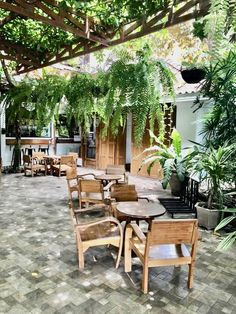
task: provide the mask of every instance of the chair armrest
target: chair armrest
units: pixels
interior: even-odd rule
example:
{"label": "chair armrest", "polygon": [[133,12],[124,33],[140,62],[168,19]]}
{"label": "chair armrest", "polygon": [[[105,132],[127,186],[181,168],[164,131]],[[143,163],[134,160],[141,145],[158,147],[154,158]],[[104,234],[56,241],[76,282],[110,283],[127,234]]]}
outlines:
{"label": "chair armrest", "polygon": [[92,222],[82,223],[76,224],[76,226],[75,227],[80,229],[81,228],[94,226],[105,222],[112,222],[116,224],[120,227],[121,227],[121,231],[122,229],[120,222],[115,217],[109,216],[110,217],[106,217]]}
{"label": "chair armrest", "polygon": [[150,202],[149,198],[144,196],[138,196],[138,199],[143,199],[148,201],[149,202]]}
{"label": "chair armrest", "polygon": [[109,199],[111,203],[117,203],[116,198],[114,198],[110,197]]}
{"label": "chair armrest", "polygon": [[142,243],[145,243],[146,239],[146,237],[140,228],[136,223],[131,223],[126,227],[131,226],[135,234]]}
{"label": "chair armrest", "polygon": [[92,173],[84,173],[86,174],[77,175],[78,180],[79,179],[85,177],[83,176],[88,176],[89,175],[93,176],[94,179],[95,177],[96,176]]}
{"label": "chair armrest", "polygon": [[80,213],[87,212],[99,209],[103,209],[105,210],[107,206],[108,205],[103,204],[99,204],[99,208],[97,205],[87,207],[87,208],[76,209],[75,208],[74,213]]}

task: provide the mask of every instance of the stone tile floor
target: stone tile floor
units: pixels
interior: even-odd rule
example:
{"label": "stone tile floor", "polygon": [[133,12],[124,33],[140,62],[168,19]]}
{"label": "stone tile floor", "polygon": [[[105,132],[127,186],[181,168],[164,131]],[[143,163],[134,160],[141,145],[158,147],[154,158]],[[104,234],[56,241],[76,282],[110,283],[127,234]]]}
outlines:
{"label": "stone tile floor", "polygon": [[[49,176],[26,177],[22,174],[0,175],[0,313],[22,314],[27,313],[77,313],[81,314],[86,313],[164,313],[198,313],[203,314],[236,313],[236,253],[235,248],[223,254],[215,251],[219,239],[210,232],[203,230],[198,250],[193,290],[187,290],[187,268],[160,267],[151,269],[149,278],[150,288],[149,294],[145,295],[140,291],[140,285],[142,269],[138,261],[134,259],[133,272],[128,276],[123,269],[123,260],[118,270],[114,269],[114,260],[116,251],[109,248],[92,248],[86,252],[85,268],[83,272],[78,271],[74,234],[67,205],[67,190],[65,177],[60,178]],[[136,184],[139,192],[155,199],[159,195],[163,194],[160,184],[155,180],[146,178],[130,177],[130,182]],[[86,170],[80,168],[80,172]]]}

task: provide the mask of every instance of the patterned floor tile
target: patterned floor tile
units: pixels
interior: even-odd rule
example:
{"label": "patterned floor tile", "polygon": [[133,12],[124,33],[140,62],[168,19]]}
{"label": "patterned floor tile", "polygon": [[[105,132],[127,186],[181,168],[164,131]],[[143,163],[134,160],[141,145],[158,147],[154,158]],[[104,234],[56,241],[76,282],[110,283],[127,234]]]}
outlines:
{"label": "patterned floor tile", "polygon": [[[123,268],[123,260],[118,270],[114,269],[115,249],[102,247],[89,249],[85,255],[85,269],[82,273],[78,268],[74,235],[67,206],[67,189],[65,177],[60,178],[49,176],[25,177],[21,174],[0,175],[0,313],[21,314],[27,313],[36,314],[52,314],[56,313],[69,314],[110,313],[108,314],[131,313],[139,314],[144,313],[170,314],[219,313],[232,314],[236,312],[236,288],[235,284],[236,266],[236,249],[223,253],[215,252],[219,239],[210,232],[202,229],[202,236],[198,250],[193,290],[187,290],[187,268],[162,267],[150,269],[150,281],[149,294],[145,295],[141,292],[140,287],[142,275],[142,268],[138,260],[134,258],[132,273],[126,274]],[[153,179],[130,176],[130,183],[135,183],[139,194],[151,197],[154,200],[169,193],[162,190],[159,182]],[[80,173],[88,170],[79,168]]]}

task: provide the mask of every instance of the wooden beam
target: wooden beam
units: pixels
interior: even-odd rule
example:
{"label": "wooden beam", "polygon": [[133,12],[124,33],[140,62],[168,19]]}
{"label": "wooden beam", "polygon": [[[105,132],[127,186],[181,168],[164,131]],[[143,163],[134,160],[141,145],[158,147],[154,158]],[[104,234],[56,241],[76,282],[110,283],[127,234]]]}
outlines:
{"label": "wooden beam", "polygon": [[84,32],[74,26],[69,25],[65,23],[64,19],[59,14],[56,14],[56,18],[49,18],[48,16],[44,16],[39,14],[40,13],[36,13],[35,8],[37,7],[41,8],[43,7],[44,8],[44,12],[47,11],[49,16],[53,16],[55,17],[55,13],[46,7],[46,10],[43,5],[38,2],[27,4],[27,9],[23,4],[22,6],[22,1],[16,0],[15,0],[18,4],[19,5],[15,5],[8,3],[4,2],[0,2],[0,8],[3,9],[10,11],[15,13],[32,19],[43,23],[51,26],[59,28],[67,32],[73,33],[74,35],[85,38],[98,43],[108,46],[108,42],[104,39],[90,33],[88,39],[88,35]]}
{"label": "wooden beam", "polygon": [[[74,10],[62,11],[54,0],[43,0],[37,7],[36,5],[39,1],[34,2],[34,5],[30,4],[31,11],[28,11],[25,7],[30,5],[25,2],[24,7],[3,2],[9,9],[9,5],[19,11],[18,13],[31,18],[36,15],[39,19],[46,18],[45,16],[38,16],[38,12],[35,11],[40,8],[45,13],[52,26],[59,27],[55,24],[61,24],[65,19],[75,26],[78,31],[82,32],[84,36],[78,36],[78,43],[63,47],[55,54],[47,52],[45,53],[44,58],[40,63],[34,53],[34,51],[29,51],[20,52],[17,57],[19,65],[17,69],[17,73],[24,73],[60,62],[73,58],[104,49],[106,48],[103,43],[91,40],[91,34],[87,37],[86,33],[88,33],[91,28],[91,20],[85,16],[82,17],[81,25],[76,23],[81,23],[74,16]],[[132,23],[128,27],[119,30],[113,35],[113,39],[119,32],[120,37],[114,39],[109,42],[109,46],[114,46],[146,35],[168,27],[173,26],[186,21],[206,15],[210,4],[210,0],[191,0],[187,1],[181,0],[176,0],[174,10],[172,10],[172,7],[165,8],[154,16],[139,20]],[[58,12],[48,12],[49,8],[44,4],[42,7],[42,2],[55,6],[58,10]],[[4,51],[9,54],[9,58],[14,58],[12,51],[5,49]],[[0,0],[0,9],[3,4]],[[70,13],[70,18],[65,15]],[[14,0],[19,2],[23,2],[19,0]],[[64,29],[64,24],[62,26]]]}
{"label": "wooden beam", "polygon": [[39,66],[40,64],[39,57],[36,51],[29,49],[22,45],[18,44],[15,43],[5,39],[1,36],[0,37],[0,42],[1,58],[14,61],[28,65]]}
{"label": "wooden beam", "polygon": [[0,27],[4,26],[6,24],[14,19],[15,19],[16,15],[16,14],[12,12],[10,13],[9,14],[9,15],[0,20]]}

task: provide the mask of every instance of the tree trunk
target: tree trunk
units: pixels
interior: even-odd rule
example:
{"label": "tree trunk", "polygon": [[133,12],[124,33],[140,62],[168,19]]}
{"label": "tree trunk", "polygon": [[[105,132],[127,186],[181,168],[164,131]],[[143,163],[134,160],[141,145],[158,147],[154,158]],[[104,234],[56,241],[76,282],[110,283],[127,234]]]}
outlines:
{"label": "tree trunk", "polygon": [[15,129],[16,141],[13,152],[13,168],[14,172],[18,172],[20,168],[21,162],[21,132],[19,120],[20,119],[16,118],[15,125]]}

